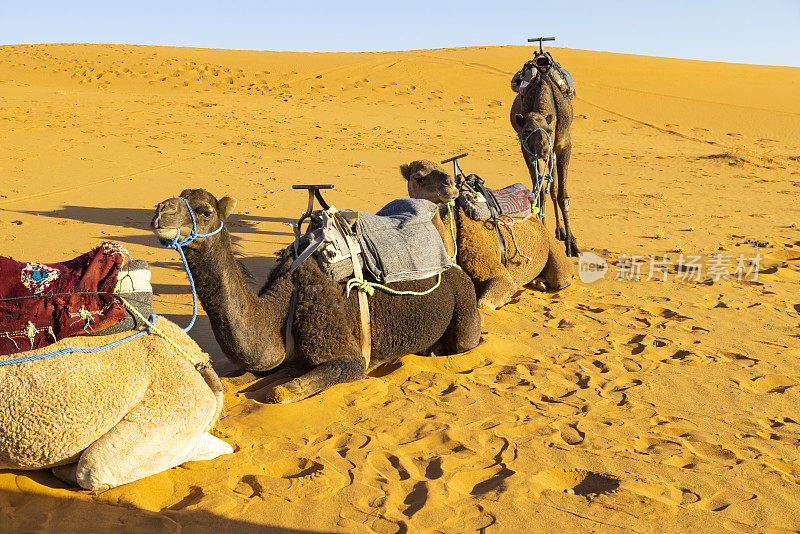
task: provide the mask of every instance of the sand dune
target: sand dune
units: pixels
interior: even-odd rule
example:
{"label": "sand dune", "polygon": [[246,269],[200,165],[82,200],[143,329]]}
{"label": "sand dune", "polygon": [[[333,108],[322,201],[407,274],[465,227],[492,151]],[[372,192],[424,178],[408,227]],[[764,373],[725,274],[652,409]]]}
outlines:
{"label": "sand dune", "polygon": [[[0,526],[13,531],[144,529],[169,532],[260,531],[265,525],[293,531],[387,532],[670,531],[782,532],[800,530],[800,230],[800,101],[796,98],[800,69],[707,63],[553,48],[577,81],[570,181],[573,229],[582,249],[598,254],[611,264],[606,279],[547,295],[525,289],[504,309],[484,314],[483,343],[467,354],[444,358],[404,357],[356,383],[341,385],[293,406],[274,406],[261,403],[267,379],[225,378],[228,407],[217,431],[237,452],[210,462],[193,463],[97,495],[66,488],[47,473],[0,472]],[[286,222],[301,213],[306,199],[289,188],[295,182],[335,183],[329,197],[337,206],[374,210],[406,191],[397,166],[417,158],[439,159],[467,150],[464,166],[494,186],[530,181],[508,120],[510,75],[529,57],[530,48],[505,47],[352,54],[309,54],[67,44],[0,47],[0,235],[4,254],[23,260],[59,261],[86,251],[103,239],[115,239],[152,264],[157,311],[183,323],[192,311],[187,285],[175,254],[158,246],[147,228],[153,204],[192,186],[239,197],[239,214],[229,223],[256,285],[264,280],[274,252],[291,240]],[[762,256],[756,279],[694,279],[672,265],[681,254],[737,258]],[[639,281],[625,279],[624,256],[669,258],[667,281],[649,278],[647,261]],[[202,316],[192,334],[224,371],[231,371]]]}

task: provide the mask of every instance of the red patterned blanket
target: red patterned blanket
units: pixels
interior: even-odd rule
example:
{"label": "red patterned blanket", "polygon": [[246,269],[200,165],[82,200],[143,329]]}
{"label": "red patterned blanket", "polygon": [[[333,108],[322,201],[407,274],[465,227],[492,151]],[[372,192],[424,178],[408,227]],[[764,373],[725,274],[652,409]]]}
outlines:
{"label": "red patterned blanket", "polygon": [[501,215],[506,215],[513,218],[525,218],[531,214],[531,202],[535,200],[535,196],[527,187],[520,183],[517,183],[502,189],[487,189],[497,201],[501,209]]}
{"label": "red patterned blanket", "polygon": [[89,252],[67,262],[46,264],[18,262],[10,258],[0,256],[0,355],[7,355],[45,347],[62,338],[99,331],[123,321],[126,317],[125,309],[120,299],[112,294],[117,284],[119,271],[131,257],[121,245],[111,242],[107,242]]}

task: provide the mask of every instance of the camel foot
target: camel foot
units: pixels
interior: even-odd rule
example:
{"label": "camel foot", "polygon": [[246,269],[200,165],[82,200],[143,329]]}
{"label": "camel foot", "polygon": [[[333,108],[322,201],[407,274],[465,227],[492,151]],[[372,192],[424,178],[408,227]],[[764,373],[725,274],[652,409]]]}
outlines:
{"label": "camel foot", "polygon": [[294,380],[274,387],[267,395],[266,402],[276,404],[287,404],[301,400],[306,397],[303,395],[302,386]]}
{"label": "camel foot", "polygon": [[55,467],[51,469],[53,475],[58,479],[67,484],[74,486],[78,486],[77,475],[78,462],[69,464]]}
{"label": "camel foot", "polygon": [[566,255],[570,257],[578,257],[580,252],[577,246],[577,241],[574,236],[570,236],[570,238],[566,240]]}
{"label": "camel foot", "polygon": [[478,302],[478,308],[482,310],[495,310],[499,308],[503,304],[497,304],[492,302],[487,299],[480,299]]}
{"label": "camel foot", "polygon": [[541,278],[537,278],[530,283],[532,288],[538,291],[545,292],[549,291],[549,287],[545,279]]}

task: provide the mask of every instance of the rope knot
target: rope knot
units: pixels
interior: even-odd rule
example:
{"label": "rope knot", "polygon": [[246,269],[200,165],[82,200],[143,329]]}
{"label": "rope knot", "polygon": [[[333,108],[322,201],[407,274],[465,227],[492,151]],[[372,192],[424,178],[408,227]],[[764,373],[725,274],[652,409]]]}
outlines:
{"label": "rope knot", "polygon": [[365,292],[369,296],[373,296],[375,289],[371,283],[365,280],[353,278],[349,280],[346,285],[346,297],[349,297],[350,293],[354,288]]}

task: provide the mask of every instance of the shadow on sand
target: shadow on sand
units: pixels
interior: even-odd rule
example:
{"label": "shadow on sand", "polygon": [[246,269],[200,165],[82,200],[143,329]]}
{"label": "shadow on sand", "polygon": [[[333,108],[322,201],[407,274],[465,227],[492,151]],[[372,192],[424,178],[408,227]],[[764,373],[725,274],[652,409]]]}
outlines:
{"label": "shadow on sand", "polygon": [[[114,207],[105,208],[68,205],[57,209],[48,211],[35,211],[31,210],[17,211],[15,213],[43,216],[52,218],[141,230],[149,230],[154,211],[153,209],[120,208]],[[252,215],[248,214],[233,214],[228,221],[229,231],[233,234],[255,234],[279,236],[291,236],[292,232],[287,228],[283,230],[263,230],[256,228],[256,224],[261,222],[277,224],[281,226],[294,221],[287,218]],[[156,246],[155,240],[151,237],[148,243],[136,243]]]}
{"label": "shadow on sand", "polygon": [[[290,534],[309,534],[315,531],[297,529],[223,517],[204,510],[186,509],[197,499],[185,499],[169,507],[157,512],[145,510],[126,504],[115,504],[89,499],[90,493],[81,489],[69,488],[50,475],[49,471],[0,471],[7,473],[17,473],[38,483],[64,493],[64,498],[40,493],[0,491],[0,515],[3,532],[23,532],[54,533],[75,532],[104,534],[109,532],[214,533],[234,532],[238,534],[263,533]],[[273,518],[259,518],[268,520]]]}

